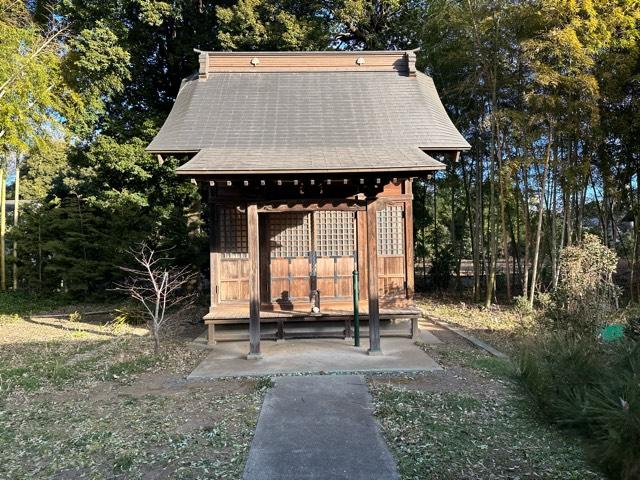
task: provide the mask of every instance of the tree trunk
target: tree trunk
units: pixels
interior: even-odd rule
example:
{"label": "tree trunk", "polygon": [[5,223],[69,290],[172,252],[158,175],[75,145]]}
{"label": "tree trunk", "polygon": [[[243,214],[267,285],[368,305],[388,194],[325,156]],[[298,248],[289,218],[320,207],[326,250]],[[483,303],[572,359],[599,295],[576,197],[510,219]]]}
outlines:
{"label": "tree trunk", "polygon": [[455,169],[458,158],[458,154],[453,156],[451,168],[450,182],[451,196],[450,198],[451,202],[450,206],[451,212],[451,220],[450,224],[451,234],[451,253],[456,255],[456,285],[455,287],[456,291],[461,291],[460,263],[461,259],[459,253],[457,236],[456,235],[456,219],[455,196],[456,190],[453,186],[457,186],[456,181],[456,174]]}
{"label": "tree trunk", "polygon": [[533,307],[535,296],[536,285],[537,279],[538,263],[540,248],[545,199],[545,187],[547,179],[547,172],[551,154],[551,150],[553,139],[553,132],[550,127],[548,142],[544,161],[543,172],[540,179],[539,192],[539,199],[538,220],[532,268],[529,303],[530,307]]}
{"label": "tree trunk", "polygon": [[531,233],[530,203],[529,192],[529,176],[528,167],[525,163],[523,167],[524,191],[525,224],[524,266],[524,270],[522,279],[523,285],[523,296],[528,297],[529,288],[530,253]]}
{"label": "tree trunk", "polygon": [[154,343],[154,355],[158,355],[160,351],[160,346],[159,329],[155,327],[154,327],[153,331]]}
{"label": "tree trunk", "polygon": [[507,300],[510,302],[512,298],[511,281],[509,259],[508,237],[507,226],[506,213],[505,198],[504,177],[502,157],[502,148],[500,147],[498,152],[499,172],[499,190],[500,210],[501,222],[502,244],[502,251],[505,264],[505,269],[504,273],[506,285]]}
{"label": "tree trunk", "polygon": [[[512,241],[514,252],[518,267],[518,276],[521,290],[523,287],[523,272],[520,249],[521,227],[521,221],[520,204],[522,197],[522,193],[520,187],[520,181],[517,167],[515,170],[515,188],[514,192],[515,198],[515,233],[513,226],[513,221],[510,222]],[[515,284],[515,267],[514,269],[514,286]]]}
{"label": "tree trunk", "polygon": [[20,184],[20,174],[18,158],[16,156],[15,184],[14,182],[14,218],[13,229],[14,233],[13,246],[13,289],[18,290],[18,253],[17,249],[18,245],[15,236],[15,230],[17,229],[19,218],[19,206]]}
{"label": "tree trunk", "polygon": [[494,66],[491,76],[491,83],[492,87],[491,98],[491,119],[490,123],[491,127],[490,164],[490,190],[488,219],[489,225],[489,261],[486,288],[485,305],[486,309],[490,307],[493,299],[496,277],[497,253],[497,237],[496,232],[497,224],[495,208],[495,184],[496,156],[498,148],[498,122],[496,116],[497,101],[496,82],[496,72]]}
{"label": "tree trunk", "polygon": [[557,244],[557,183],[559,176],[558,156],[557,145],[555,145],[553,154],[554,158],[552,185],[552,200],[549,214],[550,224],[550,244],[551,266],[552,284],[555,289],[555,280],[558,267],[558,256],[559,254]]}
{"label": "tree trunk", "polygon": [[463,183],[465,191],[465,205],[469,228],[471,248],[473,263],[474,287],[473,294],[475,298],[475,291],[476,281],[478,277],[478,273],[476,259],[476,251],[477,247],[475,241],[474,219],[472,213],[472,200],[469,180],[464,162],[462,162],[461,166],[463,177]]}
{"label": "tree trunk", "polygon": [[483,172],[481,156],[478,153],[476,161],[476,179],[475,218],[474,225],[476,241],[475,242],[476,248],[474,254],[474,301],[478,301],[480,297],[481,285],[481,277],[482,273],[481,268],[481,253],[483,249],[482,234],[484,224],[482,208],[482,170]]}
{"label": "tree trunk", "polygon": [[0,171],[0,290],[5,291],[7,287],[6,282],[7,281],[6,274],[6,171],[4,167]]}
{"label": "tree trunk", "polygon": [[494,179],[495,175],[495,161],[492,157],[490,167],[490,190],[488,219],[489,235],[489,256],[487,264],[487,270],[485,300],[485,307],[488,308],[491,306],[494,291],[496,272],[497,241],[495,229],[496,229],[495,206],[494,195],[495,197],[495,183]]}

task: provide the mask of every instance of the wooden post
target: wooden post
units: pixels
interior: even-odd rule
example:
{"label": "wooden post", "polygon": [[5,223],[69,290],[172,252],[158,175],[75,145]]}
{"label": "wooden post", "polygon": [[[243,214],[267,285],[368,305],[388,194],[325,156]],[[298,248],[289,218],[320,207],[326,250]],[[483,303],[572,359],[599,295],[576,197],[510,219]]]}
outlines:
{"label": "wooden post", "polygon": [[219,234],[218,236],[219,229],[217,211],[213,187],[209,186],[208,191],[208,202],[210,222],[209,240],[210,262],[210,311],[214,309],[219,303]]}
{"label": "wooden post", "polygon": [[361,300],[368,298],[368,265],[366,251],[367,253],[367,222],[366,211],[357,211],[356,216],[357,234],[358,264],[357,266],[359,274],[359,296]]}
{"label": "wooden post", "polygon": [[[219,302],[218,297],[219,279],[218,281],[219,271],[219,264],[218,259],[219,255],[218,240],[219,236],[217,235],[218,229],[218,221],[215,202],[215,196],[212,185],[208,185],[208,192],[209,226],[209,241],[210,263],[210,313]],[[208,325],[208,345],[212,346],[216,344],[215,333],[215,325],[212,323]]]}
{"label": "wooden post", "polygon": [[410,197],[404,202],[405,224],[405,249],[406,293],[406,298],[410,300],[414,298],[414,245],[413,226],[412,179],[405,180],[405,194],[410,195]]}
{"label": "wooden post", "polygon": [[213,323],[209,323],[208,326],[208,345],[212,346],[217,344],[215,337],[215,324]]}
{"label": "wooden post", "polygon": [[249,203],[246,210],[247,214],[247,227],[249,270],[249,295],[250,317],[249,334],[250,332],[250,350],[247,359],[261,359],[260,346],[260,298],[259,233],[258,211],[256,203]]}
{"label": "wooden post", "polygon": [[381,355],[382,353],[380,346],[380,322],[379,315],[378,284],[377,225],[377,216],[378,204],[377,199],[373,198],[367,200],[367,208],[366,212],[367,220],[367,253],[368,267],[367,274],[368,278],[369,334],[370,346],[368,351],[369,355]]}

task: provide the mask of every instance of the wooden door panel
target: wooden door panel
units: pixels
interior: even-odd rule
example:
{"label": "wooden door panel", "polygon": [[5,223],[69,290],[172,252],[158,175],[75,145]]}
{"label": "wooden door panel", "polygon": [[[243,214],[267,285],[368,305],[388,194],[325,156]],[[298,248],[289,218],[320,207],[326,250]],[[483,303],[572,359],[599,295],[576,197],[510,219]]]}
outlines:
{"label": "wooden door panel", "polygon": [[[321,302],[339,298],[343,300],[352,296],[352,274],[354,267],[353,253],[355,249],[355,216],[353,212],[333,211],[322,211],[309,214],[296,212],[290,213],[273,213],[268,216],[267,225],[269,232],[269,270],[272,301],[279,302],[286,296],[286,300],[292,303],[309,300],[314,283],[311,274],[313,268],[315,275],[315,286],[320,292]],[[310,264],[315,257],[315,265]]]}
{"label": "wooden door panel", "polygon": [[288,279],[271,279],[271,293],[273,298],[276,299],[288,297],[290,296],[290,288]]}
{"label": "wooden door panel", "polygon": [[220,283],[220,301],[229,301],[248,300],[248,281],[228,281],[222,280]]}
{"label": "wooden door panel", "polygon": [[290,298],[300,300],[308,299],[309,297],[310,288],[309,277],[304,278],[293,278],[290,282],[291,287],[290,292]]}
{"label": "wooden door panel", "polygon": [[219,298],[221,302],[230,301],[239,301],[248,300],[248,260],[240,258],[220,259],[220,285]]}
{"label": "wooden door panel", "polygon": [[317,261],[317,265],[316,269],[318,278],[329,277],[333,278],[334,274],[334,259],[329,257],[318,257]]}
{"label": "wooden door panel", "polygon": [[306,257],[304,258],[292,258],[290,262],[290,273],[292,277],[302,277],[309,278],[309,261]]}
{"label": "wooden door panel", "polygon": [[271,274],[272,278],[285,277],[289,277],[289,260],[285,258],[271,258]]}
{"label": "wooden door panel", "polygon": [[339,276],[347,276],[351,277],[353,273],[354,267],[354,258],[351,256],[347,257],[343,257],[337,258],[336,265],[336,274]]}
{"label": "wooden door panel", "polygon": [[339,278],[336,282],[336,297],[351,297],[353,292],[353,282],[351,274],[349,277],[343,277]]}
{"label": "wooden door panel", "polygon": [[310,227],[309,214],[298,212],[287,212],[270,214],[267,221],[267,226],[269,234],[269,268],[271,280],[271,301],[285,305],[291,308],[294,301],[308,301],[310,291],[309,280],[309,264],[308,253],[310,249]]}
{"label": "wooden door panel", "polygon": [[353,212],[337,211],[323,211],[314,213],[314,234],[316,250],[318,257],[317,263],[318,287],[321,292],[322,301],[337,299],[344,300],[352,296],[352,274],[354,266],[354,251],[356,247],[356,218]]}
{"label": "wooden door panel", "polygon": [[317,283],[319,292],[320,290],[321,299],[327,299],[335,296],[334,281],[333,277],[329,278],[318,278]]}

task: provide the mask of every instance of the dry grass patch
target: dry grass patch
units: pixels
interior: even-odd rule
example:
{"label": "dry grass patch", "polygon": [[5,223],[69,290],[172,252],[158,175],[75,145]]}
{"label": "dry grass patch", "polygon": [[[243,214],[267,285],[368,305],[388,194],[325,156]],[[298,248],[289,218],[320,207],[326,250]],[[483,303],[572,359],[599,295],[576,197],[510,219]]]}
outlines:
{"label": "dry grass patch", "polygon": [[480,480],[521,479],[599,479],[603,477],[588,465],[583,447],[575,437],[565,436],[556,428],[545,423],[532,403],[518,387],[514,380],[513,366],[506,360],[493,357],[469,344],[450,332],[432,326],[434,333],[445,343],[420,346],[444,367],[444,371],[415,375],[379,375],[369,377],[370,388],[383,434],[396,459],[402,480],[443,479],[476,479]]}
{"label": "dry grass patch", "polygon": [[449,323],[454,324],[463,328],[479,338],[508,353],[513,351],[514,340],[528,333],[532,326],[532,319],[528,316],[521,313],[514,305],[495,305],[488,309],[476,304],[465,302],[449,296],[420,296],[417,300],[418,305],[425,315],[435,317]]}
{"label": "dry grass patch", "polygon": [[153,344],[144,329],[127,326],[112,327],[101,322],[70,321],[56,318],[39,318],[35,321],[13,316],[0,321],[0,478],[75,478],[240,478],[265,389],[253,381],[230,380],[198,383],[186,382],[185,377],[207,353],[202,349],[188,346],[185,341],[194,337],[196,333],[188,331],[166,341],[160,356],[153,355]]}

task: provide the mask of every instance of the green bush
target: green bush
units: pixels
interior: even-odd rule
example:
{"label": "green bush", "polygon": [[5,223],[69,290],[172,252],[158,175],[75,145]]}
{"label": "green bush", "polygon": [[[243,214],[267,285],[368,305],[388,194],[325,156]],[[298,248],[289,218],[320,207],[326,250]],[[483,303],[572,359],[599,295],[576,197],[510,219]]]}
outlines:
{"label": "green bush", "polygon": [[449,248],[445,247],[433,259],[429,274],[431,278],[433,287],[438,290],[447,290],[449,286],[451,278],[451,272],[453,268],[453,256]]}
{"label": "green bush", "polygon": [[558,334],[538,337],[520,351],[518,362],[519,372],[522,383],[536,401],[544,415],[551,421],[563,427],[571,428],[584,436],[594,462],[613,478],[634,479],[640,478],[640,344],[633,341],[622,341],[607,345],[596,342],[592,335]]}
{"label": "green bush", "polygon": [[68,303],[68,299],[62,295],[53,293],[48,295],[33,295],[27,292],[21,291],[6,291],[0,293],[0,316],[8,315],[23,315],[35,312],[50,310]]}
{"label": "green bush", "polygon": [[625,326],[625,335],[636,340],[640,340],[640,305],[636,304],[631,304],[625,308],[622,314]]}
{"label": "green bush", "polygon": [[552,292],[551,301],[545,317],[551,324],[551,328],[561,331],[568,331],[580,334],[597,335],[603,326],[609,324],[612,318],[616,317],[620,292],[620,288],[614,284],[613,277],[618,261],[617,256],[614,251],[603,245],[599,238],[590,234],[586,234],[581,244],[564,248],[560,258],[558,287]]}

